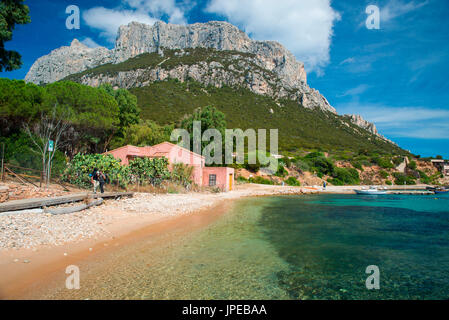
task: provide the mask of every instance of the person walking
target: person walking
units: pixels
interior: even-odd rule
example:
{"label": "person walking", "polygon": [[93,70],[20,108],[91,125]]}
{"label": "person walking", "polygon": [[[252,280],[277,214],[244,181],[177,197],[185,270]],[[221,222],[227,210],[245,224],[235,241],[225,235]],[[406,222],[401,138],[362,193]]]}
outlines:
{"label": "person walking", "polygon": [[100,191],[103,195],[104,191],[104,186],[106,182],[106,177],[103,172],[102,173],[99,169],[95,168],[91,176],[91,181],[93,185],[95,195],[97,193],[97,189],[100,188]]}

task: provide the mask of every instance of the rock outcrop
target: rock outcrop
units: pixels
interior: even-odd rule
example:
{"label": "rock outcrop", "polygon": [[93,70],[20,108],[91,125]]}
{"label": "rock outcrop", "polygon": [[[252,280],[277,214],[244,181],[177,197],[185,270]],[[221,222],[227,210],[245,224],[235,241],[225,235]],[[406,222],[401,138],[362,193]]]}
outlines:
{"label": "rock outcrop", "polygon": [[344,115],[354,124],[362,128],[384,140],[392,144],[397,145],[396,143],[388,139],[379,133],[377,128],[375,124],[363,119],[363,117],[359,115]]}
{"label": "rock outcrop", "polygon": [[377,128],[374,123],[369,122],[362,118],[362,116],[358,115],[347,115],[352,123],[366,130],[375,135],[379,136],[379,134]]}
{"label": "rock outcrop", "polygon": [[33,64],[25,78],[25,81],[37,84],[45,84],[59,81],[68,75],[80,72],[101,65],[112,62],[111,52],[107,48],[101,47],[93,49],[86,46],[76,39],[72,41],[70,46],[65,46],[54,50],[48,55],[41,57]]}
{"label": "rock outcrop", "polygon": [[[163,54],[163,49],[211,48],[220,51],[234,51],[251,54],[253,63],[266,71],[275,75],[273,81],[277,81],[285,92],[294,92],[294,95],[280,92],[271,96],[276,97],[291,97],[307,108],[317,108],[335,113],[337,112],[320,93],[307,85],[307,77],[303,63],[297,61],[293,54],[282,45],[272,41],[254,41],[236,27],[228,23],[215,21],[206,23],[198,23],[185,26],[169,24],[158,22],[152,26],[135,22],[120,27],[114,50],[109,50],[103,47],[91,49],[74,39],[70,47],[62,47],[39,59],[32,66],[25,79],[26,81],[41,84],[49,83],[61,80],[68,76],[108,63],[116,64],[145,53],[157,52]],[[264,92],[267,82],[256,79],[248,86],[257,93],[268,94]],[[205,83],[210,81],[200,81]]]}
{"label": "rock outcrop", "polygon": [[[49,55],[39,58],[33,65],[26,76],[25,81],[40,84],[51,83],[82,72],[107,64],[117,65],[145,53],[158,53],[162,58],[167,50],[177,50],[180,56],[189,54],[188,49],[206,48],[216,52],[227,52],[225,63],[212,54],[206,61],[197,61],[193,63],[163,64],[171,58],[161,59],[160,64],[114,73],[82,73],[76,81],[92,86],[98,86],[106,82],[116,87],[129,88],[146,86],[155,81],[174,79],[181,81],[192,79],[205,85],[222,86],[239,86],[244,87],[258,94],[267,95],[275,99],[285,98],[296,101],[303,106],[310,109],[317,109],[338,114],[324,96],[307,84],[307,75],[302,62],[297,61],[293,54],[280,44],[272,41],[253,41],[242,31],[227,22],[212,21],[207,23],[199,23],[188,25],[177,25],[157,22],[152,26],[135,22],[119,28],[117,40],[114,48],[110,50],[104,47],[90,48],[75,39],[69,47],[64,47],[54,50]],[[392,142],[378,133],[376,126],[357,115],[348,115],[350,122],[387,141]]]}

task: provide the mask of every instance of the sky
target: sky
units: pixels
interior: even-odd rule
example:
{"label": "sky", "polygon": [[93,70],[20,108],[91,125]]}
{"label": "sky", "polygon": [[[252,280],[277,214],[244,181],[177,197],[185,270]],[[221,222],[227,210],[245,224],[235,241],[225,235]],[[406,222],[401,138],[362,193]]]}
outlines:
{"label": "sky", "polygon": [[[75,38],[92,47],[100,45],[113,49],[118,26],[134,21],[152,24],[158,20],[179,24],[185,24],[215,20],[228,21],[248,33],[254,40],[272,40],[280,42],[305,64],[309,85],[322,93],[337,110],[339,114],[360,114],[367,120],[375,123],[382,134],[413,153],[422,156],[442,155],[449,159],[449,21],[449,1],[445,0],[313,0],[89,0],[58,0],[24,0],[30,8],[31,24],[16,26],[12,41],[6,43],[6,49],[19,51],[23,58],[23,67],[18,71],[0,73],[0,77],[23,79],[34,61],[52,50],[70,43]],[[80,8],[80,29],[67,30],[66,23],[67,16],[66,8],[74,4]],[[367,6],[374,6],[379,9],[378,21],[374,18],[372,9],[367,11]],[[367,21],[375,27],[367,28]]]}

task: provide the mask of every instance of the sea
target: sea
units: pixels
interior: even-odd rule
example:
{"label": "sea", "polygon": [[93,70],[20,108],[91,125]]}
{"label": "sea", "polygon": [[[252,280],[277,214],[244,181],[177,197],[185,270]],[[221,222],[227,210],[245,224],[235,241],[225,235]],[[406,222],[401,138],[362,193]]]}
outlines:
{"label": "sea", "polygon": [[324,194],[241,199],[235,202],[231,210],[209,225],[188,235],[157,246],[141,243],[132,255],[117,256],[113,268],[101,276],[91,276],[93,281],[86,281],[77,298],[120,299],[262,299],[285,300],[375,300],[398,299],[402,300],[449,299],[449,195],[382,195],[372,196]]}

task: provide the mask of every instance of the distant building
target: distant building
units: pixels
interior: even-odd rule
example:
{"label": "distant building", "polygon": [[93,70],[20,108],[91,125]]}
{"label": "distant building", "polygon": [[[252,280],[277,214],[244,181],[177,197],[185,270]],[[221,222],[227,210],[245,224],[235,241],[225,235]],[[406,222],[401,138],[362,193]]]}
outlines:
{"label": "distant building", "polygon": [[449,160],[436,159],[432,159],[434,160],[431,160],[432,164],[444,175],[447,176],[449,176]]}
{"label": "distant building", "polygon": [[146,158],[160,158],[164,157],[168,159],[169,163],[169,169],[172,169],[173,164],[182,163],[194,168],[193,171],[192,178],[194,183],[200,186],[218,187],[224,191],[229,191],[233,189],[235,176],[234,169],[222,167],[205,167],[205,158],[202,156],[179,146],[168,142],[166,142],[153,146],[137,147],[129,145],[104,153],[113,155],[116,159],[120,159],[123,165],[128,165],[135,158]]}

